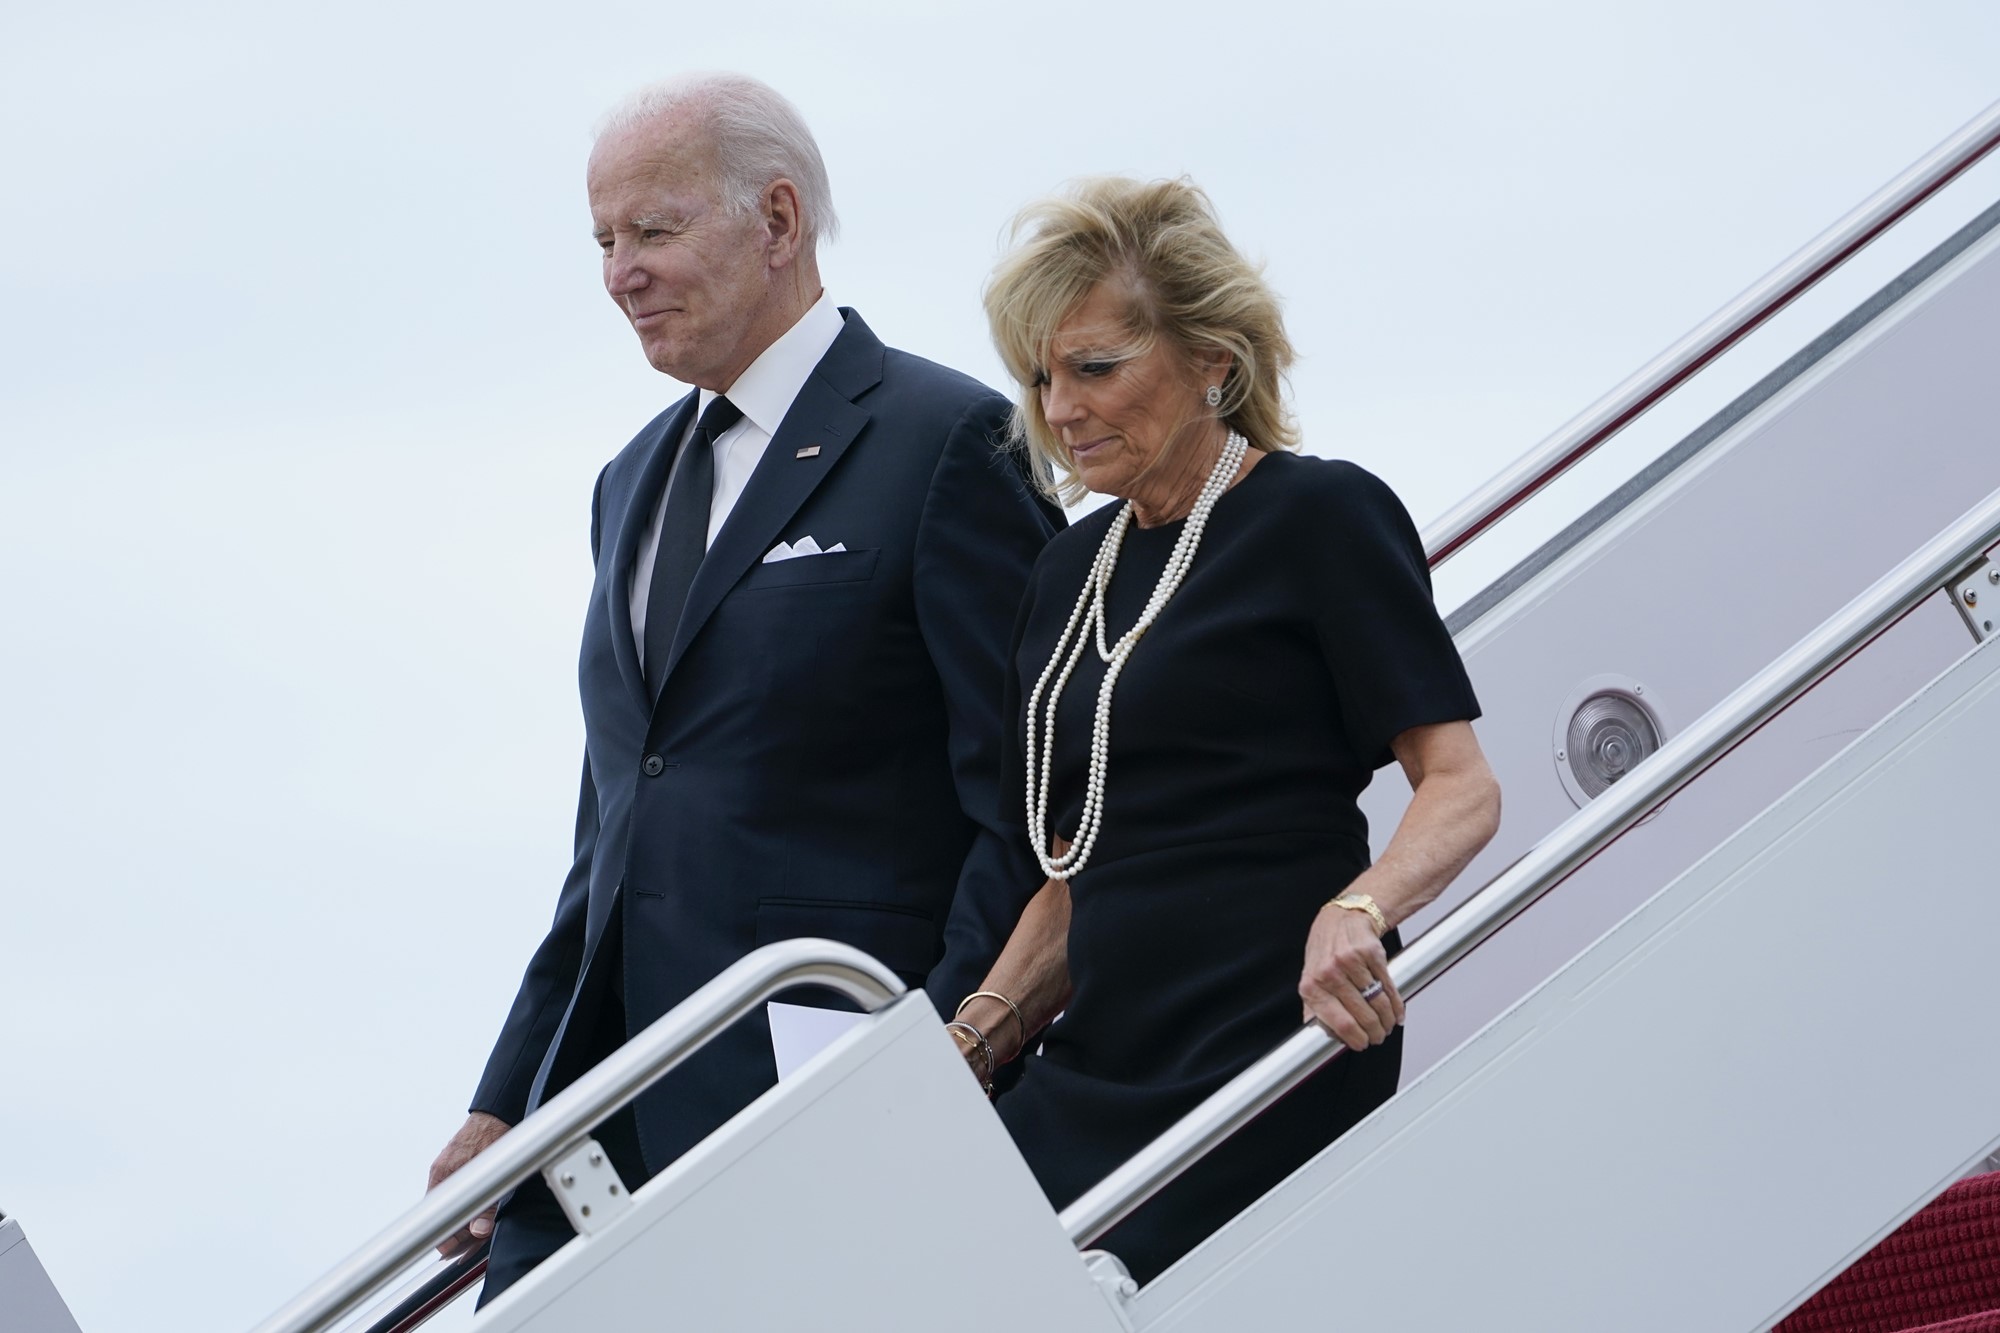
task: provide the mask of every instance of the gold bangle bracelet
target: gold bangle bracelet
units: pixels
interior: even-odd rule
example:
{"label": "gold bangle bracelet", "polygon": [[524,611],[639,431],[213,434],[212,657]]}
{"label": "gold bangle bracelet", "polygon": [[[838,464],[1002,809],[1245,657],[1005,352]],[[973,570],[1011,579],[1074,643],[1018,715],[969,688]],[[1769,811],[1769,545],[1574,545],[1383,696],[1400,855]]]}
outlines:
{"label": "gold bangle bracelet", "polygon": [[997,992],[981,990],[973,992],[960,1001],[954,1013],[955,1020],[961,1015],[968,1004],[979,998],[993,998],[1004,1004],[1012,1016],[1020,1033],[1022,1052],[1028,1043],[1028,1033],[1023,1015],[1019,1007],[1005,995]]}
{"label": "gold bangle bracelet", "polygon": [[1378,938],[1387,934],[1390,928],[1384,915],[1370,894],[1363,893],[1341,895],[1329,900],[1331,905],[1347,910],[1365,913],[1371,921]]}

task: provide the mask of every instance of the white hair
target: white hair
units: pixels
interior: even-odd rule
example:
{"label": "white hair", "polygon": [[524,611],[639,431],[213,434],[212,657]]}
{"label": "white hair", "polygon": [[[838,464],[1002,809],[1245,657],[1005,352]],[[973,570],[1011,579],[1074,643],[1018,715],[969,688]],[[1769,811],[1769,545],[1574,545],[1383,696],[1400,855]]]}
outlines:
{"label": "white hair", "polygon": [[749,76],[726,72],[684,73],[633,93],[599,121],[596,140],[642,126],[670,112],[687,111],[707,130],[719,173],[723,205],[739,215],[756,210],[766,187],[781,177],[795,185],[800,202],[802,231],[808,246],[835,239],[838,229],[827,172],[816,141],[797,108],[773,88]]}

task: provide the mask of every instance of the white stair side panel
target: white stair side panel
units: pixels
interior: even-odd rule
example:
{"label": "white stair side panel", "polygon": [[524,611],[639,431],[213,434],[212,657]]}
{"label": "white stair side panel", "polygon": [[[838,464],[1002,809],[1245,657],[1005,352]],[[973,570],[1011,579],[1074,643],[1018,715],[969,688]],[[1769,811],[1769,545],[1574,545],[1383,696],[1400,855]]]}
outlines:
{"label": "white stair side panel", "polygon": [[0,1328],[7,1333],[78,1333],[78,1326],[34,1253],[17,1219],[0,1220]]}
{"label": "white stair side panel", "polygon": [[[1703,853],[1832,757],[1959,657],[1974,643],[1956,612],[1940,594],[1880,637],[1680,793],[1653,819],[1617,840],[1544,899],[1427,988],[1406,1032],[1403,1082],[1405,1086],[1622,919]],[[1513,792],[1503,792],[1511,820]]]}
{"label": "white stair side panel", "polygon": [[1092,1279],[925,997],[913,993],[850,1032],[633,1195],[631,1209],[604,1230],[575,1240],[500,1296],[474,1323],[477,1333],[610,1333],[627,1330],[868,1330],[872,1333],[1020,1333],[1116,1333],[1124,1326]]}
{"label": "white stair side panel", "polygon": [[2000,1062],[1987,1057],[2000,996],[2000,867],[1995,864],[1993,777],[2000,764],[2000,649],[1988,644],[1968,656],[1403,1093],[1138,1295],[1135,1326],[1184,1333],[1312,1325],[1333,1330],[1512,1328],[1725,1333],[1766,1328],[1947,1185],[2000,1140]]}
{"label": "white stair side panel", "polygon": [[[1555,768],[1553,734],[1558,711],[1580,681],[1606,673],[1644,681],[1671,729],[1691,721],[2000,484],[2000,375],[1992,371],[2000,336],[2000,230],[1986,235],[1466,630],[1459,642],[1486,713],[1476,728],[1502,785],[1505,813],[1499,835],[1449,890],[1404,929],[1413,939],[1575,811]],[[1832,690],[1818,691],[1696,783],[1700,787],[1621,840],[1616,856],[1628,871],[1578,876],[1509,928],[1485,959],[1437,990],[1427,1027],[1413,1028],[1405,1058],[1406,1083],[1520,995],[1522,989],[1692,863],[1764,805],[1962,652],[1972,639],[1941,606],[1911,620]],[[1362,800],[1378,855],[1408,802],[1408,786],[1390,769],[1379,776]]]}

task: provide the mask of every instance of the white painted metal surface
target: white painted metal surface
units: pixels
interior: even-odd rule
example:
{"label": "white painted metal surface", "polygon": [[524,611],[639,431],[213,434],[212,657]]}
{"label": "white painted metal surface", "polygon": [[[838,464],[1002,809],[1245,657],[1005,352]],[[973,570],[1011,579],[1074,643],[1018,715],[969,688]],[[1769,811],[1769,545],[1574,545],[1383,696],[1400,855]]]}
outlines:
{"label": "white painted metal surface", "polygon": [[0,1328],[9,1333],[79,1333],[77,1324],[39,1261],[17,1219],[0,1219]]}
{"label": "white painted metal surface", "polygon": [[[2000,378],[1991,367],[2000,340],[2000,231],[1988,231],[1756,407],[1734,418],[1706,447],[1460,632],[1459,643],[1487,713],[1478,730],[1504,788],[1506,807],[1501,834],[1435,906],[1415,918],[1406,935],[1418,935],[1575,811],[1550,747],[1563,702],[1588,678],[1609,674],[1644,681],[1668,722],[1698,717],[1749,675],[2000,481]],[[1431,988],[1407,1031],[1406,1084],[1935,674],[1973,642],[1945,596],[1906,620],[1826,687],[1816,691]],[[1378,853],[1407,803],[1407,787],[1386,773],[1363,799]]]}
{"label": "white painted metal surface", "polygon": [[768,1330],[869,1330],[873,1333],[1021,1333],[1118,1333],[1125,1325],[1089,1273],[926,1000],[907,996],[848,1034],[632,1196],[632,1209],[593,1234],[579,1237],[496,1300],[475,1323],[482,1333],[603,1333],[635,1329]]}
{"label": "white painted metal surface", "polygon": [[1345,1328],[1496,1328],[1745,1331],[1766,1328],[1988,1152],[2000,1137],[2000,1063],[1985,1058],[2000,982],[1990,960],[2000,918],[1988,841],[1963,834],[1988,823],[2000,712],[2000,649],[1978,648],[1400,1096],[1140,1294],[1133,1309],[1136,1328],[1185,1331],[1288,1327],[1317,1313]]}
{"label": "white painted metal surface", "polygon": [[1950,591],[1950,599],[1976,640],[1982,642],[1996,633],[1996,627],[2000,627],[2000,564],[1989,560],[1957,582]]}
{"label": "white painted metal surface", "polygon": [[586,1138],[576,1147],[541,1171],[544,1180],[573,1229],[582,1234],[592,1234],[607,1227],[631,1208],[632,1202],[624,1182],[596,1138]]}

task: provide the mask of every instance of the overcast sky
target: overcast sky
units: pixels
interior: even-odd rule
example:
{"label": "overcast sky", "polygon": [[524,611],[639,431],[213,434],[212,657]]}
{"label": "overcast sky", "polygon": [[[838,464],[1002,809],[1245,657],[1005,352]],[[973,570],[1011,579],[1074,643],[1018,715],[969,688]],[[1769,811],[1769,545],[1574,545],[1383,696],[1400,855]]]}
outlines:
{"label": "overcast sky", "polygon": [[[1003,224],[1020,204],[1077,173],[1192,174],[1283,295],[1303,358],[1294,387],[1311,452],[1348,456],[1388,478],[1423,523],[1606,390],[2000,94],[2000,9],[1987,0],[1389,5],[828,3],[755,7],[386,3],[196,4],[11,5],[0,23],[0,1086],[0,1207],[20,1216],[87,1333],[206,1333],[248,1326],[406,1207],[462,1109],[567,865],[581,730],[573,675],[588,569],[588,493],[598,467],[678,390],[649,369],[600,286],[581,182],[593,119],[631,87],[681,68],[741,68],[787,91],[821,136],[846,234],[823,260],[829,288],[889,341],[1000,382],[977,303]],[[1984,170],[1523,525],[1543,531],[2000,192]],[[1452,569],[1452,597],[1500,567],[1504,541]]]}

